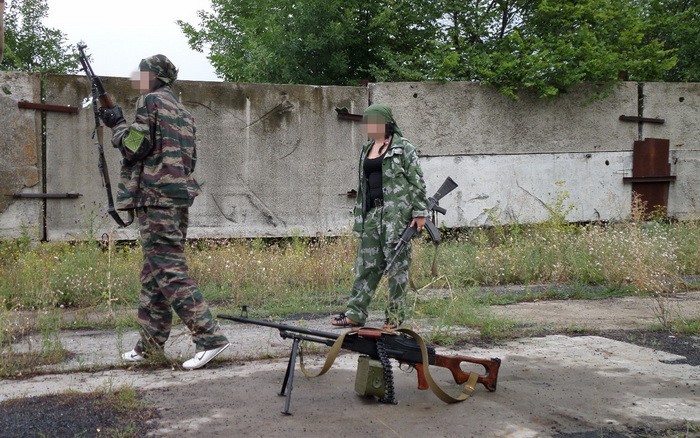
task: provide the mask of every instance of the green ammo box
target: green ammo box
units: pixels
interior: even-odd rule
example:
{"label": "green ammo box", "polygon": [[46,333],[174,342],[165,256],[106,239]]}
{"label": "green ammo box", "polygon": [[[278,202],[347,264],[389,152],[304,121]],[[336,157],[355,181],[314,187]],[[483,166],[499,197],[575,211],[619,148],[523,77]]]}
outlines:
{"label": "green ammo box", "polygon": [[384,371],[381,362],[362,354],[358,359],[358,365],[355,383],[355,390],[359,395],[366,396],[375,396],[380,398],[384,396],[385,392],[385,386]]}

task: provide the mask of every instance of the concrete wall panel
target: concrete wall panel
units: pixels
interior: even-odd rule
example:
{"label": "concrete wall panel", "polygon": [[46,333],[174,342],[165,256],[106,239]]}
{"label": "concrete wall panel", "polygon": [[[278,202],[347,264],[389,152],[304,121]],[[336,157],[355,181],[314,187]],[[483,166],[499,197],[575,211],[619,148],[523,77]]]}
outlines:
{"label": "concrete wall panel", "polygon": [[[335,107],[344,107],[362,112],[367,102],[367,89],[352,87],[321,87],[264,85],[182,81],[175,84],[175,93],[193,114],[197,125],[198,159],[195,176],[204,190],[191,211],[190,237],[213,237],[282,236],[292,234],[341,233],[348,226],[352,202],[345,193],[354,187],[355,167],[361,137],[359,124],[336,119]],[[51,191],[77,191],[83,195],[77,200],[51,204],[47,210],[50,240],[75,238],[87,234],[99,236],[108,231],[117,239],[135,238],[137,231],[135,226],[120,230],[105,213],[106,196],[97,167],[97,151],[90,136],[94,126],[92,108],[86,108],[78,115],[50,114],[47,126],[47,154],[52,159],[46,182]],[[47,94],[55,104],[76,105],[88,94],[87,81],[67,76],[55,76],[47,80]],[[138,95],[124,78],[107,78],[104,85],[124,110],[127,120],[133,120],[135,104]],[[105,128],[104,147],[115,195],[119,174],[119,153],[110,146],[111,131]]]}
{"label": "concrete wall panel", "polygon": [[[190,237],[209,238],[335,234],[348,233],[354,201],[347,193],[356,188],[357,157],[365,136],[359,123],[338,119],[335,108],[344,107],[354,114],[361,114],[369,101],[390,104],[405,135],[418,147],[430,196],[449,175],[460,187],[441,202],[449,211],[443,222],[449,226],[478,226],[498,223],[543,221],[550,216],[547,208],[561,199],[573,207],[567,218],[572,221],[615,220],[629,217],[632,185],[623,183],[623,177],[631,176],[633,141],[647,136],[671,139],[671,173],[678,178],[669,188],[669,214],[682,219],[699,219],[700,129],[699,84],[644,84],[642,112],[638,113],[637,83],[624,83],[605,100],[589,101],[590,93],[582,88],[557,99],[522,98],[516,102],[476,83],[427,83],[371,84],[370,88],[218,83],[181,81],[174,91],[197,120],[198,160],[195,176],[204,190],[191,211]],[[39,77],[20,73],[0,73],[0,145],[2,152],[0,182],[4,196],[0,201],[0,237],[15,237],[27,229],[50,240],[84,239],[110,233],[114,239],[134,239],[138,232],[135,226],[120,230],[106,214],[106,194],[97,166],[97,149],[91,136],[94,126],[93,108],[82,108],[83,99],[90,95],[87,80],[81,76],[50,76],[45,79],[45,103],[81,108],[77,114],[46,112],[46,193],[81,193],[80,198],[42,201],[11,199],[13,192],[42,192],[41,112],[17,109],[17,100],[40,101]],[[127,119],[132,121],[137,93],[126,78],[103,78],[108,91],[123,108]],[[110,143],[111,131],[106,128],[103,141],[114,193],[117,188],[120,156]],[[665,118],[663,126],[619,121],[619,115]],[[46,210],[46,236],[41,235],[43,206]]]}
{"label": "concrete wall panel", "polygon": [[404,133],[420,150],[423,155],[434,156],[477,154],[514,154],[615,151],[631,150],[633,140],[637,138],[637,124],[619,121],[619,115],[637,116],[637,83],[623,83],[605,100],[591,100],[590,88],[580,87],[555,99],[544,99],[532,96],[514,100],[499,93],[493,89],[473,83],[422,83],[379,83],[370,85],[372,103],[384,103],[392,107],[395,116]]}
{"label": "concrete wall panel", "polygon": [[200,141],[198,168],[195,173],[205,192],[196,201],[192,217],[192,235],[200,237],[278,236],[292,234],[313,235],[319,233],[339,233],[348,227],[352,202],[345,194],[355,187],[356,161],[362,137],[360,124],[337,119],[336,107],[346,107],[352,111],[362,111],[367,105],[367,89],[351,87],[323,87],[241,84],[194,83],[182,86],[184,103],[195,111]]}
{"label": "concrete wall panel", "polygon": [[[46,181],[47,191],[59,193],[71,192],[80,193],[80,198],[46,203],[47,240],[66,240],[101,237],[105,233],[113,233],[113,237],[120,239],[134,238],[137,232],[135,227],[120,230],[107,214],[106,192],[98,166],[98,151],[93,133],[95,126],[93,107],[83,107],[84,99],[91,99],[89,84],[85,77],[77,76],[57,75],[46,78],[46,103],[76,107],[80,108],[78,115],[52,112],[47,114],[46,125],[47,138],[46,145],[47,162]],[[131,88],[129,80],[118,78],[105,78],[104,82],[108,91],[123,108],[127,119],[133,119],[133,110],[137,94]],[[102,142],[115,195],[119,176],[120,153],[110,144],[111,130],[104,128]]]}
{"label": "concrete wall panel", "polygon": [[664,119],[664,124],[657,124],[645,123],[643,127],[644,137],[670,139],[670,150],[700,151],[700,83],[646,83],[643,88],[644,100],[644,117]]}
{"label": "concrete wall panel", "polygon": [[39,75],[29,75],[24,73],[0,71],[0,236],[14,238],[27,233],[33,238],[43,238],[42,200],[12,198],[16,194],[34,194],[42,192],[42,172],[41,113],[35,110],[18,108],[18,102],[23,101],[37,103],[41,102],[41,84]]}
{"label": "concrete wall panel", "polygon": [[456,157],[432,157],[421,160],[430,197],[449,175],[460,186],[440,203],[449,212],[439,220],[449,227],[467,227],[513,223],[533,223],[547,220],[550,216],[548,208],[553,208],[560,199],[564,205],[559,213],[569,212],[566,219],[577,222],[615,219],[621,219],[630,215],[631,187],[622,180],[631,166],[631,154],[624,152],[603,152],[597,153],[490,155],[479,155]]}
{"label": "concrete wall panel", "polygon": [[670,157],[672,163],[671,170],[671,174],[676,176],[676,181],[670,184],[669,189],[668,211],[675,217],[681,220],[700,220],[700,154],[697,150],[693,151],[681,150],[672,150]]}

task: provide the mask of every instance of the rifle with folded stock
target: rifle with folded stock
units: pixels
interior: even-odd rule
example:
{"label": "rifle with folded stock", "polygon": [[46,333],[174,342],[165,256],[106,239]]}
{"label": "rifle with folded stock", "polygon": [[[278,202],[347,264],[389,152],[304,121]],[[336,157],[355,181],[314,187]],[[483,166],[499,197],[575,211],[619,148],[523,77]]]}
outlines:
{"label": "rifle with folded stock", "polygon": [[[443,183],[433,196],[428,199],[428,210],[433,214],[433,220],[435,220],[436,213],[446,215],[446,209],[439,206],[439,200],[459,186],[448,176]],[[394,255],[387,265],[384,271],[385,275],[389,273],[395,261],[398,257],[405,249],[409,242],[417,234],[417,228],[409,225],[403,232],[397,244],[394,249]],[[441,241],[441,235],[435,224],[432,220],[426,218],[425,226],[429,233],[433,242],[437,246]],[[433,275],[435,275],[436,267],[433,265]],[[435,266],[436,257],[433,264]]]}
{"label": "rifle with folded stock", "polygon": [[103,141],[103,134],[104,128],[101,122],[98,105],[107,108],[113,108],[117,106],[112,98],[107,92],[101,79],[94,72],[87,56],[84,51],[86,45],[78,44],[79,57],[82,67],[91,85],[92,103],[95,121],[95,126],[92,137],[98,150],[98,167],[102,177],[107,192],[108,208],[108,213],[120,227],[125,227],[131,224],[134,219],[134,213],[132,209],[128,213],[129,218],[125,221],[120,217],[119,213],[115,209],[108,169],[104,154]]}
{"label": "rifle with folded stock", "polygon": [[[434,347],[426,344],[419,335],[409,329],[400,329],[393,331],[369,327],[354,328],[340,335],[336,334],[283,324],[247,318],[246,305],[242,311],[246,316],[239,316],[219,314],[218,318],[243,323],[269,327],[278,329],[282,339],[292,339],[293,343],[280,395],[286,396],[284,414],[290,415],[289,408],[293,383],[294,367],[299,356],[301,371],[308,377],[320,376],[330,369],[340,349],[349,350],[361,354],[355,384],[356,391],[362,395],[378,396],[380,402],[395,403],[394,398],[393,377],[390,359],[395,359],[400,365],[406,365],[416,370],[419,390],[431,389],[439,398],[447,403],[452,403],[462,401],[469,397],[479,382],[491,393],[496,390],[499,367],[501,362],[499,358],[484,359],[458,355],[448,356],[437,354]],[[304,366],[300,342],[307,341],[326,345],[332,347],[321,370],[314,374],[307,371]],[[429,369],[431,365],[448,369],[457,384],[465,384],[460,394],[454,397],[442,390],[433,380]],[[465,362],[480,365],[485,368],[485,374],[464,371],[460,365]]]}

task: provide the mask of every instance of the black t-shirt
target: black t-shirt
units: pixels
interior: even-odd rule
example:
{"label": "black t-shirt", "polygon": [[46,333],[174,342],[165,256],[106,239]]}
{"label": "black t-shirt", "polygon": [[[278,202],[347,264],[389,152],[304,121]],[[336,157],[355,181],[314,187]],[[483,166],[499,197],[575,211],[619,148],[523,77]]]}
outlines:
{"label": "black t-shirt", "polygon": [[386,152],[386,151],[376,158],[365,158],[363,165],[364,172],[368,183],[368,210],[379,204],[380,206],[383,201],[382,178],[382,161]]}

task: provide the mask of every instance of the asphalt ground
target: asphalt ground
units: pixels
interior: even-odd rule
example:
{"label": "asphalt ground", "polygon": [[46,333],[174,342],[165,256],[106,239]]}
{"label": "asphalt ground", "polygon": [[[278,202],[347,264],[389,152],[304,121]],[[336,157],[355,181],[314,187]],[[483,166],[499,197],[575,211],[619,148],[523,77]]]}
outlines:
{"label": "asphalt ground", "polygon": [[[97,416],[93,413],[57,403],[48,397],[126,387],[135,387],[152,415],[144,416],[133,436],[179,437],[183,435],[260,437],[264,436],[509,437],[577,437],[700,436],[700,338],[646,330],[655,317],[648,302],[634,297],[591,301],[558,301],[498,306],[493,311],[530,326],[542,327],[543,336],[521,338],[491,345],[461,345],[451,349],[437,347],[437,353],[502,359],[497,391],[488,393],[481,385],[465,402],[447,405],[430,392],[416,389],[416,372],[405,372],[394,366],[396,404],[383,404],[372,398],[359,396],[354,390],[358,355],[348,351],[340,355],[330,372],[316,378],[306,378],[296,365],[289,415],[282,414],[286,400],[280,393],[291,346],[275,329],[222,321],[223,330],[233,345],[203,370],[185,371],[178,365],[195,353],[188,334],[180,327],[174,331],[165,351],[172,364],[127,366],[119,360],[119,352],[130,350],[138,337],[135,331],[64,331],[59,334],[60,344],[72,354],[66,362],[44,368],[41,374],[32,377],[0,380],[0,437],[34,436],[18,425],[29,423],[48,436],[105,436],[96,431],[102,423],[84,426],[79,435],[57,426],[78,423],[81,416]],[[700,314],[700,291],[678,295],[673,301],[678,308],[677,317],[697,319]],[[286,321],[287,323],[329,332],[328,317]],[[439,384],[455,395],[460,389],[443,369],[430,367]],[[319,369],[326,353],[322,350],[307,356],[305,362],[310,369]],[[25,340],[10,348],[18,353],[38,343]],[[410,321],[419,332],[432,329],[427,321]],[[572,326],[596,335],[569,335]],[[381,325],[380,314],[372,315],[369,324]]]}

